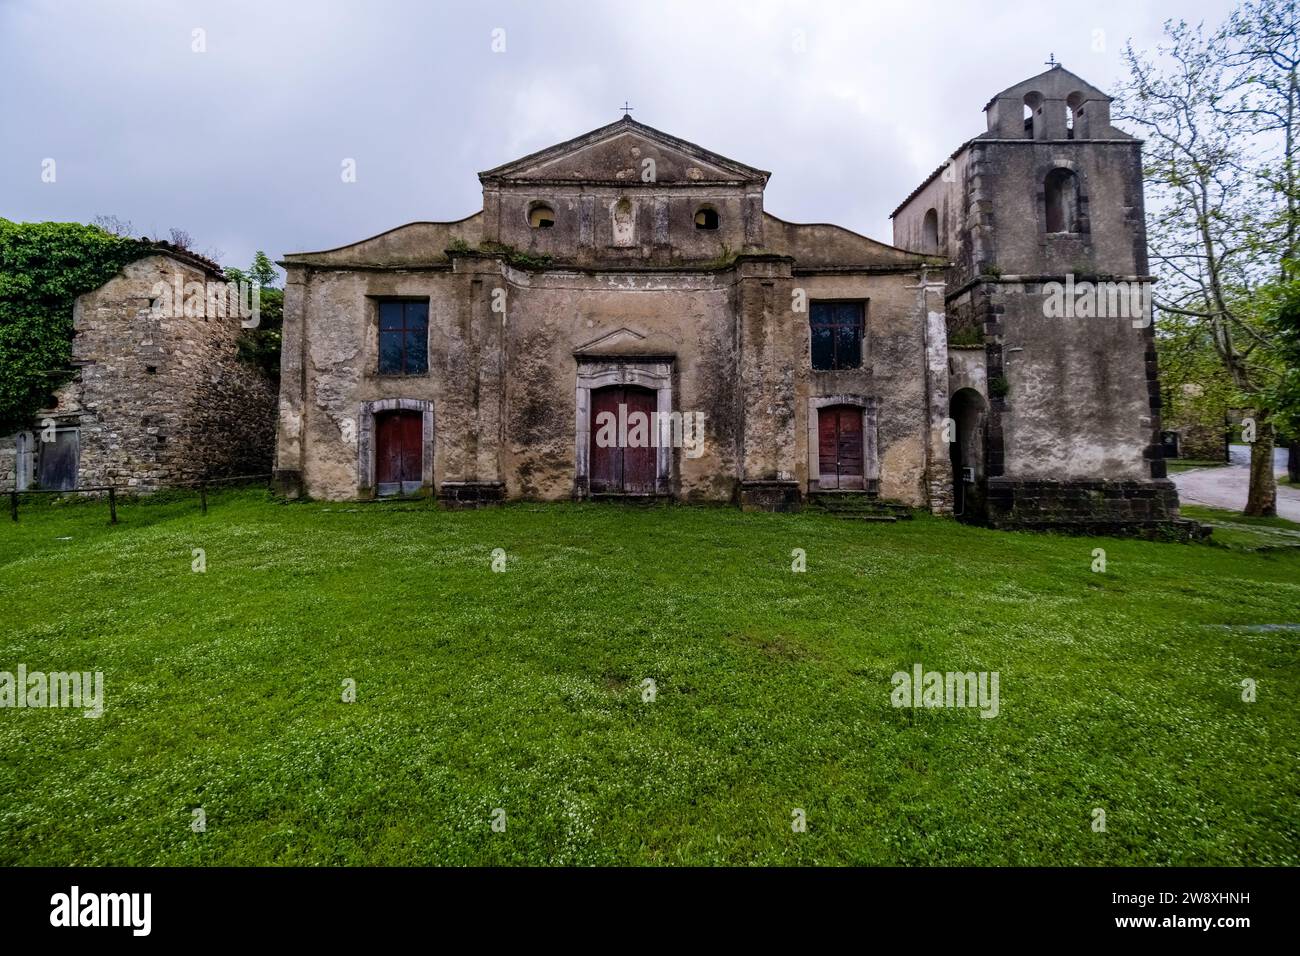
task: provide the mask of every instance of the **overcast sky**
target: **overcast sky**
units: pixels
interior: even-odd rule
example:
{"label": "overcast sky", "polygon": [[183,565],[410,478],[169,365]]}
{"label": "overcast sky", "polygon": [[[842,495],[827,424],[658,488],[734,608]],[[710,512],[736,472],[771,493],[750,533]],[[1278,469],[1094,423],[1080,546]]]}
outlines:
{"label": "overcast sky", "polygon": [[[482,207],[476,173],[615,120],[626,98],[633,118],[772,173],[766,196],[767,211],[793,221],[830,221],[889,242],[889,213],[959,142],[985,129],[982,108],[992,94],[1043,70],[1049,54],[1095,85],[1109,91],[1122,74],[1122,45],[1152,46],[1167,16],[1220,22],[1231,6],[1226,0],[1037,0],[908,0],[904,2],[559,2],[552,0],[488,3],[285,0],[191,2],[0,0],[0,216],[18,220],[89,220],[104,213],[132,221],[138,233],[162,238],[173,225],[190,232],[196,249],[221,252],[224,264],[245,265],[259,247],[273,256],[344,245],[412,220],[458,220]],[[341,181],[343,160],[356,160],[356,183]],[[55,182],[41,181],[46,159],[54,159]]]}

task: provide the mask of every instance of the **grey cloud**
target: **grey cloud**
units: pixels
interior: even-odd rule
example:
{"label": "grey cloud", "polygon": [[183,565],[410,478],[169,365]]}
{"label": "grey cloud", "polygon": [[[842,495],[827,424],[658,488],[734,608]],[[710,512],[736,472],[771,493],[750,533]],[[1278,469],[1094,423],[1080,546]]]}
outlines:
{"label": "grey cloud", "polygon": [[[377,2],[92,3],[19,0],[0,5],[0,129],[0,215],[21,220],[89,220],[99,213],[120,215],[151,236],[178,225],[191,233],[198,248],[222,250],[229,264],[245,264],[257,247],[273,254],[336,246],[416,219],[457,219],[479,208],[477,172],[616,119],[626,97],[636,119],[773,172],[766,206],[778,216],[797,221],[833,221],[888,242],[890,210],[958,143],[983,128],[982,108],[989,95],[1039,70],[1049,53],[1104,89],[1116,84],[1123,42],[1155,43],[1165,16],[1222,18],[1229,3],[1109,0],[1089,4],[1036,2],[776,3],[455,3]],[[340,164],[348,157],[357,161],[358,182],[343,184]],[[57,160],[57,183],[41,183],[41,161]],[[505,29],[506,52],[491,52],[492,30]],[[205,30],[206,53],[191,52],[195,29]]]}

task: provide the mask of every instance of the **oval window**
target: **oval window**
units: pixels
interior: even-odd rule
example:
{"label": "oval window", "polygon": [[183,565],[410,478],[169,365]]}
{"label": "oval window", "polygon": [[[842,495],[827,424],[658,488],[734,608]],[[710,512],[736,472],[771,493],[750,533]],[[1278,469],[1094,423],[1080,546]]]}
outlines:
{"label": "oval window", "polygon": [[534,203],[529,209],[529,223],[532,228],[550,228],[554,226],[555,216],[553,209],[545,203]]}
{"label": "oval window", "polygon": [[716,210],[709,206],[705,206],[697,210],[694,217],[694,221],[696,229],[709,230],[716,230],[719,226],[719,216]]}

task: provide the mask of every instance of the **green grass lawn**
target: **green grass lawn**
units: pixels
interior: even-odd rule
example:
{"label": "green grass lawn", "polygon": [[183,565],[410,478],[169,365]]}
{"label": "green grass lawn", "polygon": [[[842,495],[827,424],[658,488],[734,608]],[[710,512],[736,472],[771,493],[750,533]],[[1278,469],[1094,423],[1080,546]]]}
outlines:
{"label": "green grass lawn", "polygon": [[1225,467],[1227,462],[1219,460],[1174,459],[1166,460],[1166,468],[1169,473],[1175,473],[1199,468],[1218,467]]}
{"label": "green grass lawn", "polygon": [[1213,527],[1212,542],[1217,546],[1240,550],[1260,550],[1276,548],[1300,548],[1300,524],[1280,517],[1255,517],[1247,516],[1238,511],[1198,505],[1184,505],[1179,509],[1182,515]]}
{"label": "green grass lawn", "polygon": [[[258,491],[227,491],[202,516],[192,498],[122,504],[120,525],[108,527],[105,504],[24,503],[20,522],[0,524],[0,588],[8,614],[0,643],[0,670],[103,671],[104,716],[87,720],[74,710],[0,709],[0,864],[1300,864],[1299,631],[1248,626],[1300,622],[1300,549],[1248,552],[1217,547],[993,532],[926,517],[890,525],[711,508],[530,505],[449,514],[420,504],[277,504]],[[1000,711],[892,708],[891,673],[925,669],[1000,673]],[[807,572],[791,573],[794,548],[806,550]],[[1258,700],[1242,702],[1244,678],[1257,680]],[[193,548],[205,549],[206,573],[192,572]],[[193,808],[205,810],[207,832],[192,832]],[[505,573],[490,570],[495,548],[507,552]],[[344,679],[356,680],[356,702],[341,701]],[[792,831],[793,810],[806,811],[807,832]],[[1105,809],[1106,832],[1093,832],[1093,808]],[[1106,572],[1091,571],[1096,547],[1105,548]],[[505,810],[506,831],[492,831],[494,809]],[[656,682],[655,700],[642,700],[642,680]]]}

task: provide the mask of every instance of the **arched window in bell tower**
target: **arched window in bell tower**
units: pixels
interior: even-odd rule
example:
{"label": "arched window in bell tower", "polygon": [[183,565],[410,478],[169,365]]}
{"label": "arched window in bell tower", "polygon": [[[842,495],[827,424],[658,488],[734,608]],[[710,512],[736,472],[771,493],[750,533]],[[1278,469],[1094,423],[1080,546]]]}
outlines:
{"label": "arched window in bell tower", "polygon": [[1032,91],[1024,95],[1024,128],[1026,138],[1032,139],[1036,138],[1036,125],[1038,121],[1038,115],[1044,99],[1040,93]]}
{"label": "arched window in bell tower", "polygon": [[1084,95],[1077,91],[1070,94],[1066,99],[1067,111],[1067,138],[1087,138],[1087,133],[1084,110]]}

